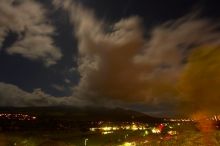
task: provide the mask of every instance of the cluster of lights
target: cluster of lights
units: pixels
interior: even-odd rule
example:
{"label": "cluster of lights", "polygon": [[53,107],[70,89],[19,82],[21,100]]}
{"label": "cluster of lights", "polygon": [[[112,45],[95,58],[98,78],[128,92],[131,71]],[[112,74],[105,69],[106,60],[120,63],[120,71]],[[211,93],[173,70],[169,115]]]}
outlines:
{"label": "cluster of lights", "polygon": [[177,131],[170,130],[172,131],[168,131],[167,133],[172,136],[175,135],[179,134],[177,132]]}
{"label": "cluster of lights", "polygon": [[122,143],[124,144],[118,145],[121,146],[135,146],[144,145],[144,146],[149,144],[146,144],[150,142],[147,140],[145,140],[143,141],[134,142],[136,141],[126,142]]}
{"label": "cluster of lights", "polygon": [[[196,120],[191,119],[164,119],[164,121],[175,122],[192,122]],[[206,120],[219,121],[220,121],[220,115],[215,115],[213,116],[206,119]]]}
{"label": "cluster of lights", "polygon": [[[115,126],[107,126],[94,128],[90,128],[90,131],[102,131],[103,133],[106,132],[104,133],[111,131],[126,130],[130,130],[134,131],[141,130],[146,130],[147,128],[146,126],[142,124],[138,124],[133,122],[131,125]],[[107,134],[109,134],[108,132]]]}
{"label": "cluster of lights", "polygon": [[218,121],[220,121],[220,115],[214,115],[213,117],[209,118],[209,120]]}
{"label": "cluster of lights", "polygon": [[[118,130],[126,130],[135,131],[139,130],[143,132],[143,135],[144,137],[152,134],[159,134],[163,133],[166,135],[160,137],[161,140],[157,142],[159,142],[162,140],[169,140],[176,137],[180,133],[176,131],[175,131],[173,126],[176,125],[180,126],[182,124],[180,123],[172,124],[166,123],[162,123],[152,127],[147,126],[147,124],[136,123],[135,122],[131,123],[123,123],[123,125],[117,126],[106,126],[98,125],[101,127],[97,128],[90,128],[90,131],[97,131],[104,135],[111,134]],[[129,146],[144,145],[148,145],[149,141],[150,143],[149,139],[143,139],[145,140],[131,141],[127,141],[117,146]],[[127,133],[125,136],[125,139],[130,140],[126,138],[129,136],[128,135]],[[167,132],[165,129],[166,127],[170,129]],[[107,124],[110,125],[110,124],[111,123]],[[164,133],[165,131],[166,133],[166,134]]]}
{"label": "cluster of lights", "polygon": [[[146,136],[150,134],[150,133],[155,134],[161,134],[163,130],[165,127],[169,127],[169,129],[171,129],[175,128],[167,123],[159,124],[158,126],[154,127],[148,127],[143,124],[138,123],[134,123],[134,122],[129,125],[117,126],[106,126],[94,128],[90,128],[90,132],[91,131],[93,132],[98,131],[105,135],[108,134],[110,134],[114,132],[114,131],[123,130],[127,130],[136,131],[141,130],[139,131],[144,131],[144,136]],[[176,131],[172,130],[170,131],[168,131],[167,134],[172,135],[176,135],[177,133]],[[179,123],[176,125],[180,126],[181,124]]]}
{"label": "cluster of lights", "polygon": [[112,131],[103,131],[102,133],[103,135],[112,134],[114,132]]}
{"label": "cluster of lights", "polygon": [[118,146],[136,146],[136,143],[134,142],[125,142],[121,145]]}
{"label": "cluster of lights", "polygon": [[129,125],[121,126],[121,129],[124,130],[133,130],[131,131],[143,130],[147,129],[147,126],[143,124],[133,122],[131,125]]}
{"label": "cluster of lights", "polygon": [[162,131],[158,128],[154,127],[153,129],[152,127],[152,131],[151,129],[152,133],[156,134],[160,134],[161,132]]}
{"label": "cluster of lights", "polygon": [[0,119],[9,120],[22,120],[20,121],[27,120],[36,120],[36,117],[35,116],[31,116],[26,114],[17,114],[5,113],[1,113],[0,115]]}
{"label": "cluster of lights", "polygon": [[165,119],[165,121],[176,122],[192,122],[194,120],[190,119],[167,119],[169,120]]}

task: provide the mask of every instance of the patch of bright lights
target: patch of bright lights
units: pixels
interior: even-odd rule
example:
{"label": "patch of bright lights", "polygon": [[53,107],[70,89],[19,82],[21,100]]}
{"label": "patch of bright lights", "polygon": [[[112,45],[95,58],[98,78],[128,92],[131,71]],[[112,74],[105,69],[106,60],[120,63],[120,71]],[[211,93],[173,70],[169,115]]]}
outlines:
{"label": "patch of bright lights", "polygon": [[151,131],[153,131],[151,132],[157,134],[161,133],[160,129],[154,127]]}
{"label": "patch of bright lights", "polygon": [[136,143],[134,142],[126,142],[121,145],[119,146],[136,146]]}
{"label": "patch of bright lights", "polygon": [[102,132],[103,135],[112,134],[114,132],[112,131],[106,131]]}
{"label": "patch of bright lights", "polygon": [[176,135],[177,133],[177,131],[171,131],[173,130],[167,132],[169,133],[167,134],[172,135]]}
{"label": "patch of bright lights", "polygon": [[150,133],[146,130],[144,133],[144,136],[148,135]]}
{"label": "patch of bright lights", "polygon": [[111,127],[102,127],[102,130],[105,131],[109,131],[113,128]]}
{"label": "patch of bright lights", "polygon": [[134,123],[131,128],[134,132],[135,131],[139,129],[138,128]]}

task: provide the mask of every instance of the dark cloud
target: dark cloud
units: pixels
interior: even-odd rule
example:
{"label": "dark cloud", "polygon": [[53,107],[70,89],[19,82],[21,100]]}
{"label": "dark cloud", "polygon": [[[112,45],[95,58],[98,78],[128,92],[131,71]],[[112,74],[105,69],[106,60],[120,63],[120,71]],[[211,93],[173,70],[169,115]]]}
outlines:
{"label": "dark cloud", "polygon": [[56,84],[53,84],[52,87],[53,88],[57,90],[63,92],[61,91],[65,91],[65,86]]}

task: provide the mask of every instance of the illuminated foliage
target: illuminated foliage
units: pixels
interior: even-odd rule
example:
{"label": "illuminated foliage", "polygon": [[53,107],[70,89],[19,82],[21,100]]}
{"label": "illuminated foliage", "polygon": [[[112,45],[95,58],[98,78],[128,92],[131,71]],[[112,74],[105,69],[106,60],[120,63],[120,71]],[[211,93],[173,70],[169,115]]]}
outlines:
{"label": "illuminated foliage", "polygon": [[206,46],[193,50],[191,54],[188,59],[188,62],[183,72],[182,77],[180,80],[179,86],[180,92],[181,90],[181,95],[187,104],[184,104],[184,107],[189,109],[192,110],[202,110],[210,112],[219,112],[219,108],[220,100],[219,101],[220,93],[220,47],[212,46]]}

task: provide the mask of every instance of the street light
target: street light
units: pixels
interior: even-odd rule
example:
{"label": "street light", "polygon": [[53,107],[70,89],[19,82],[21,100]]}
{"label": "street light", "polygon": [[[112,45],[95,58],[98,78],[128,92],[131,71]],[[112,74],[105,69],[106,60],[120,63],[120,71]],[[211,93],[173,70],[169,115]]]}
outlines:
{"label": "street light", "polygon": [[85,142],[85,146],[87,146],[88,137],[87,139],[86,137]]}

